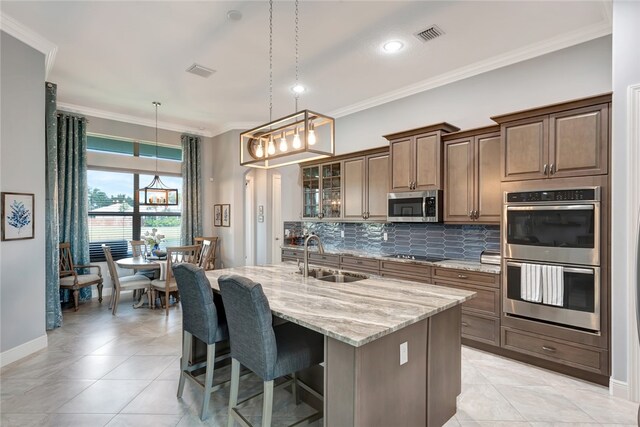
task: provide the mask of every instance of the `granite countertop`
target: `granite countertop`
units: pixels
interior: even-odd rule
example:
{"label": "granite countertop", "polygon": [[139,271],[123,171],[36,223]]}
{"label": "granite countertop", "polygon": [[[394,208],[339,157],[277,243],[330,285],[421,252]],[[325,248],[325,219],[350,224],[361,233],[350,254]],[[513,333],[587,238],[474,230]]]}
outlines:
{"label": "granite countertop", "polygon": [[[365,258],[416,264],[423,264],[447,268],[471,271],[494,274],[501,274],[501,265],[482,264],[478,261],[449,259],[442,261],[435,261],[437,262],[406,259],[401,259],[393,258],[383,255],[374,254],[353,250],[343,250],[339,251],[325,250],[325,254],[346,255]],[[296,250],[302,251],[305,249],[301,246],[293,245],[283,245],[281,249]],[[310,252],[317,252],[317,247],[310,247]]]}
{"label": "granite countertop", "polygon": [[334,283],[321,281],[311,277],[305,278],[298,274],[296,265],[283,263],[278,265],[250,266],[207,271],[206,274],[214,289],[219,289],[217,280],[220,276],[230,274],[243,276],[262,284],[263,289],[268,299],[272,312],[277,316],[356,347],[363,345],[464,302],[474,297],[476,293],[459,289],[430,285],[411,281],[371,276],[367,279],[349,283]]}

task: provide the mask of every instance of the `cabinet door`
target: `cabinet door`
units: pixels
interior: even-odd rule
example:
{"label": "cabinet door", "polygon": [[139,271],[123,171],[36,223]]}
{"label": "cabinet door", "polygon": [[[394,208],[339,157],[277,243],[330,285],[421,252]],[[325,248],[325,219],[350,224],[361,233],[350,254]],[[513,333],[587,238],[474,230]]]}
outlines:
{"label": "cabinet door", "polygon": [[428,190],[441,189],[441,173],[442,149],[440,137],[438,133],[422,135],[415,136],[415,174],[416,190]]}
{"label": "cabinet door", "polygon": [[311,166],[302,168],[303,182],[303,207],[302,214],[303,218],[317,218],[319,213],[320,197],[320,166]]}
{"label": "cabinet door", "polygon": [[488,135],[483,135],[475,137],[475,155],[477,168],[476,183],[476,188],[474,192],[476,196],[475,208],[478,212],[478,216],[477,221],[494,223],[499,224],[500,220],[502,205],[502,201],[501,184],[499,162],[500,162],[500,137],[498,133]]}
{"label": "cabinet door", "polygon": [[390,141],[391,176],[390,183],[390,191],[411,191],[410,184],[414,179],[413,170],[415,160],[412,153],[412,139],[410,138]]}
{"label": "cabinet door", "polygon": [[591,175],[606,174],[608,170],[608,121],[609,117],[607,104],[603,104],[550,115],[550,162],[553,166],[550,170],[550,177],[565,177]]}
{"label": "cabinet door", "polygon": [[328,219],[331,218],[340,218],[342,213],[341,210],[341,201],[342,179],[341,162],[334,162],[336,163],[325,164],[321,165],[321,188],[322,194],[321,198],[322,205],[320,218]]}
{"label": "cabinet door", "polygon": [[366,205],[367,218],[372,220],[377,219],[386,219],[387,215],[387,195],[389,184],[389,154],[373,155],[366,158],[367,166],[366,199],[365,207]]}
{"label": "cabinet door", "polygon": [[[364,219],[364,215],[365,209],[364,205],[365,187],[365,158],[361,157],[344,161],[344,181],[343,214],[345,219]],[[388,185],[384,187],[386,191]]]}
{"label": "cabinet door", "polygon": [[503,124],[501,128],[502,147],[501,149],[502,181],[511,181],[546,178],[545,168],[548,164],[548,116],[542,116]]}
{"label": "cabinet door", "polygon": [[464,139],[447,141],[445,145],[445,185],[444,222],[472,222],[471,213],[473,209],[473,182],[474,168],[473,159],[474,149],[473,138],[468,138]]}

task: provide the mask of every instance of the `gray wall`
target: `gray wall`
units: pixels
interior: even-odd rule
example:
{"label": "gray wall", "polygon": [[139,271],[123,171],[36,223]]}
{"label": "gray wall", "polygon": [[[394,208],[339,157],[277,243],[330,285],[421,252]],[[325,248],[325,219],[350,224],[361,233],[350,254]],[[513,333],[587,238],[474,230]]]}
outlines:
{"label": "gray wall", "polygon": [[[629,200],[638,200],[637,195],[631,194],[640,190],[640,182],[631,183],[628,181],[631,174],[629,167],[638,168],[637,164],[629,165],[628,160],[630,156],[632,142],[628,140],[628,109],[627,86],[640,84],[640,59],[638,52],[640,37],[640,3],[629,1],[613,1],[613,83],[614,95],[613,99],[612,192],[612,230],[612,316],[613,325],[612,336],[613,357],[612,364],[614,381],[627,382],[628,378],[627,360],[629,352],[628,321],[634,321],[635,313],[628,313],[628,287],[636,284],[629,280],[628,274],[634,271],[635,254],[628,250],[629,239],[637,239],[636,225],[639,206],[629,206]],[[632,336],[635,345],[637,338]]]}
{"label": "gray wall", "polygon": [[44,55],[2,31],[0,35],[1,67],[0,89],[1,93],[0,172],[0,191],[35,193],[35,239],[0,242],[0,352],[4,352],[38,338],[45,336],[45,235],[44,218],[45,196],[45,87],[45,60]]}

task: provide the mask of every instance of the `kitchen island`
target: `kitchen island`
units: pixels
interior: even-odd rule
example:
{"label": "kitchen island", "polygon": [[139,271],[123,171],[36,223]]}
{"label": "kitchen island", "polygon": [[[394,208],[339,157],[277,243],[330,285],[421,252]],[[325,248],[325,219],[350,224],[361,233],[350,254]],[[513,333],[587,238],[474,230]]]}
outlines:
{"label": "kitchen island", "polygon": [[206,272],[213,288],[218,289],[217,277],[228,274],[244,276],[261,284],[270,304],[273,315],[323,334],[325,338],[324,378],[320,392],[324,395],[324,425],[333,427],[348,426],[440,426],[456,412],[456,396],[460,393],[461,370],[461,304],[474,296],[473,292],[375,276],[349,283],[334,283],[322,281],[312,277],[302,278],[295,264],[240,267]]}

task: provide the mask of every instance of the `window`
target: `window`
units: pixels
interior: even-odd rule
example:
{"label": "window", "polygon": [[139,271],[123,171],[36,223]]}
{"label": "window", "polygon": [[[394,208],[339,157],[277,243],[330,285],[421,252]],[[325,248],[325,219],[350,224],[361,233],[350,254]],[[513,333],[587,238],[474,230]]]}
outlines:
{"label": "window", "polygon": [[[105,244],[110,246],[115,259],[131,256],[130,240],[140,240],[146,231],[152,232],[153,227],[166,237],[160,247],[176,246],[180,244],[182,180],[181,176],[161,175],[161,179],[166,185],[179,190],[178,206],[139,206],[137,198],[138,190],[151,182],[154,176],[147,173],[121,172],[92,169],[90,164],[87,172],[89,214],[88,223],[91,262],[104,261],[104,254],[100,245]],[[146,157],[155,156],[155,146],[152,153],[140,143],[90,136],[88,140],[88,149],[116,154],[142,156],[143,150]],[[171,160],[181,160],[181,149],[162,147],[168,151],[161,151],[159,146],[158,157]],[[120,165],[114,165],[115,169]]]}

